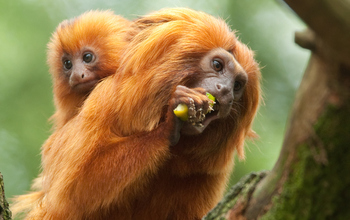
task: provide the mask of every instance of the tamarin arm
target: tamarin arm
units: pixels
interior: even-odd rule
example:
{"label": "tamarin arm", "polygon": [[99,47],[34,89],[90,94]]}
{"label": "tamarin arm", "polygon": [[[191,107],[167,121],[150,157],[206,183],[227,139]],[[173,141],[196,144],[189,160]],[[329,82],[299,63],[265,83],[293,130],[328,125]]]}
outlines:
{"label": "tamarin arm", "polygon": [[[93,120],[83,114],[79,115],[49,138],[54,142],[47,141],[53,146],[44,159],[49,164],[44,164],[44,170],[51,174],[50,191],[47,196],[48,200],[52,199],[51,204],[68,204],[75,209],[81,208],[92,211],[97,210],[104,204],[118,204],[122,206],[131,201],[133,197],[141,193],[144,187],[170,157],[170,150],[179,140],[183,122],[174,115],[173,110],[180,102],[189,105],[192,99],[194,105],[209,108],[208,99],[203,88],[192,89],[182,86],[177,86],[167,106],[163,121],[153,130],[140,132],[127,136],[121,136],[111,132],[110,128],[102,126],[98,119]],[[97,110],[85,105],[81,112],[90,112]],[[87,100],[94,102],[96,97],[93,93]],[[107,106],[98,105],[103,109]],[[52,209],[60,210],[51,205]],[[90,202],[93,197],[94,202]],[[66,212],[66,210],[59,211]]]}
{"label": "tamarin arm", "polygon": [[[53,174],[48,182],[50,190],[46,196],[49,203],[48,207],[56,212],[66,212],[68,216],[71,209],[86,209],[92,211],[97,210],[104,204],[110,204],[115,203],[123,205],[132,200],[131,198],[141,192],[148,179],[152,178],[157,171],[170,156],[170,141],[174,128],[173,122],[179,120],[174,117],[159,124],[154,130],[125,137],[112,136],[103,143],[94,140],[94,136],[87,133],[82,138],[81,134],[71,134],[66,137],[69,141],[65,143],[66,149],[61,145],[62,141],[57,138],[52,145],[56,149],[51,149],[44,159],[50,163],[44,165],[49,174]],[[60,206],[56,207],[53,204],[71,204],[62,210]],[[63,132],[56,137],[67,134],[66,126]],[[77,121],[73,120],[68,124],[73,126]],[[76,126],[74,130],[80,130]],[[179,126],[175,126],[177,131]],[[74,140],[74,136],[79,138]],[[79,203],[79,207],[75,206]]]}

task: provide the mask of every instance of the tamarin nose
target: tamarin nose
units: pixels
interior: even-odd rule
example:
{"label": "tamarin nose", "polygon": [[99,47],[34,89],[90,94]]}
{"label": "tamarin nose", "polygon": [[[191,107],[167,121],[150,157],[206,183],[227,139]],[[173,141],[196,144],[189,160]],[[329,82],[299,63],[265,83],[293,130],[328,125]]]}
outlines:
{"label": "tamarin nose", "polygon": [[79,69],[73,72],[71,76],[71,80],[74,82],[83,83],[88,82],[95,79],[96,78],[96,74],[84,68],[80,69]]}
{"label": "tamarin nose", "polygon": [[218,102],[222,105],[232,105],[233,103],[234,97],[233,90],[232,86],[227,85],[223,83],[217,83],[216,86],[217,94],[219,94],[217,98]]}

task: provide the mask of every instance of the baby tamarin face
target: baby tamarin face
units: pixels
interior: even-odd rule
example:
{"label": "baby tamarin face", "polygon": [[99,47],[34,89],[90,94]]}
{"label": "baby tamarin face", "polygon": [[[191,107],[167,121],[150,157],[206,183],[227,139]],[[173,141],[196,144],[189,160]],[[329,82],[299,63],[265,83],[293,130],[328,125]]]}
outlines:
{"label": "baby tamarin face", "polygon": [[68,80],[68,82],[72,90],[78,93],[85,93],[91,90],[94,86],[100,79],[100,76],[96,73],[98,68],[97,64],[99,59],[98,55],[93,48],[84,48],[83,49],[73,54],[64,53],[62,57],[62,69],[64,73]]}
{"label": "baby tamarin face", "polygon": [[54,95],[61,101],[70,97],[78,94],[78,96],[88,94],[93,88],[99,80],[107,76],[114,74],[119,65],[120,56],[124,48],[128,43],[128,39],[126,36],[130,27],[131,22],[117,15],[110,11],[89,11],[75,18],[61,22],[52,36],[48,46],[48,62],[55,86]]}

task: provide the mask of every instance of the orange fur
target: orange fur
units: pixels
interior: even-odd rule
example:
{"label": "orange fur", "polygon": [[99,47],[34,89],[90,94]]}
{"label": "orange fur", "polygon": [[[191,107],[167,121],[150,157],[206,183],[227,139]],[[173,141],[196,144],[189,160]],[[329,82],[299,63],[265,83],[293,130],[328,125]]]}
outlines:
{"label": "orange fur", "polygon": [[[48,62],[53,80],[54,90],[54,98],[56,111],[52,118],[55,130],[61,128],[69,120],[77,114],[79,109],[88,95],[90,91],[82,92],[73,91],[68,82],[69,77],[64,74],[62,58],[65,53],[74,56],[86,48],[93,50],[98,57],[98,62],[95,67],[95,72],[101,79],[116,72],[120,62],[122,53],[129,40],[126,33],[131,31],[129,30],[131,22],[117,15],[110,11],[89,11],[76,18],[64,21],[59,24],[55,32],[54,32],[48,45]],[[34,180],[31,189],[33,192],[26,195],[16,197],[11,208],[14,216],[18,213],[25,212],[32,209],[43,198],[44,194],[41,190],[43,180],[41,175]]]}
{"label": "orange fur", "polygon": [[72,90],[68,82],[69,77],[64,74],[62,58],[64,54],[68,54],[74,56],[86,48],[93,50],[98,57],[98,62],[93,71],[101,78],[103,78],[114,73],[119,66],[119,61],[124,48],[128,40],[126,36],[127,29],[130,25],[129,21],[117,15],[110,11],[89,11],[74,19],[70,20],[66,20],[61,23],[53,34],[51,40],[48,45],[48,62],[52,76],[54,87],[53,89],[56,111],[52,118],[55,127],[60,128],[70,119],[77,114],[79,109],[90,91],[81,93]]}
{"label": "orange fur", "polygon": [[[90,94],[78,115],[67,122],[63,128],[56,130],[46,142],[43,149],[43,183],[41,192],[44,196],[29,214],[26,219],[201,219],[220,199],[233,164],[233,155],[236,149],[240,157],[244,156],[243,146],[245,137],[253,134],[251,127],[260,99],[260,74],[258,66],[254,60],[252,51],[239,41],[223,20],[189,9],[166,9],[136,20],[132,26],[140,31],[132,40],[127,48],[118,73],[105,78]],[[249,77],[241,101],[232,107],[229,117],[213,121],[201,134],[193,136],[182,135],[176,146],[170,146],[170,136],[174,129],[174,115],[171,108],[174,103],[173,93],[178,85],[186,85],[190,79],[200,78],[202,71],[199,67],[200,59],[215,48],[221,48],[233,54]]]}

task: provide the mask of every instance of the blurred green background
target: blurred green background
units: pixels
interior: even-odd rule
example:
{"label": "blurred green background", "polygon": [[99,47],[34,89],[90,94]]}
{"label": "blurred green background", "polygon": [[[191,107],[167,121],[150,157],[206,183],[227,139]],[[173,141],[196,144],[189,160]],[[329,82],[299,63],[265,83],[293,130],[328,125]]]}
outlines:
{"label": "blurred green background", "polygon": [[200,0],[174,0],[158,1],[132,0],[128,1],[116,0],[101,0],[97,1],[77,0],[2,0],[0,4],[0,169],[4,177],[7,197],[22,194],[28,190],[32,179],[38,174],[40,167],[40,147],[50,134],[50,125],[47,120],[54,112],[53,106],[51,80],[46,62],[46,46],[51,34],[62,20],[76,16],[88,10],[95,9],[112,9],[116,14],[120,14],[130,19],[166,7],[188,7],[222,17],[237,31],[241,40],[257,52],[257,60],[261,63],[263,79],[264,102],[255,121],[254,127],[260,138],[253,143],[249,142],[246,148],[246,161],[237,160],[231,183],[238,181],[242,176],[252,171],[267,170],[272,168],[278,157],[283,138],[286,121],[308,59],[309,53],[294,44],[294,32],[305,28],[303,23],[283,4],[270,0]]}

